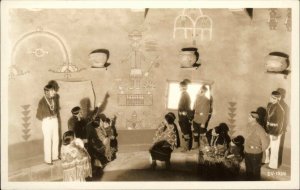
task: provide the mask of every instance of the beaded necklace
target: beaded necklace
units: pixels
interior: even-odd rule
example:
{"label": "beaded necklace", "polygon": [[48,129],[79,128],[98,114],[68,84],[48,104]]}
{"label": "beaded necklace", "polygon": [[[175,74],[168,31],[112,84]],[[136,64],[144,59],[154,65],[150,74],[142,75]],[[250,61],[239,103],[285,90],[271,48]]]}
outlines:
{"label": "beaded necklace", "polygon": [[51,105],[47,98],[48,97],[44,96],[47,103],[51,111],[54,111],[54,107],[55,107],[53,98],[51,98]]}

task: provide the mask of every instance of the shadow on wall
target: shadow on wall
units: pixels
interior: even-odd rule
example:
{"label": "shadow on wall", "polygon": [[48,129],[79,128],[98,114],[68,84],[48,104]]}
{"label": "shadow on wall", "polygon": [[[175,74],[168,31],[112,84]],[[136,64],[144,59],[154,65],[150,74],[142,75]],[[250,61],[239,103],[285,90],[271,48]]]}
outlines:
{"label": "shadow on wall", "polygon": [[82,110],[83,117],[85,118],[90,115],[92,111],[91,110],[91,102],[89,98],[87,97],[80,100],[80,106]]}

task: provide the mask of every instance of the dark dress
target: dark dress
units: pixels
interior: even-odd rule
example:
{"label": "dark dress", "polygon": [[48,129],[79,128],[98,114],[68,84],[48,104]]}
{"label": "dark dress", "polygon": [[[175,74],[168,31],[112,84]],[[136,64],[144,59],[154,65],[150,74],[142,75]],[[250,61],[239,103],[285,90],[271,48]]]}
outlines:
{"label": "dark dress", "polygon": [[87,133],[88,147],[88,151],[91,157],[92,161],[92,163],[97,159],[102,163],[100,164],[104,165],[108,162],[106,157],[105,154],[105,147],[101,140],[99,138],[96,131],[95,127],[99,126],[98,125],[96,122],[92,122],[88,124],[86,130],[87,128]]}
{"label": "dark dress", "polygon": [[179,132],[176,124],[174,122],[174,131],[176,135],[176,148],[179,148],[180,146],[180,141]]}
{"label": "dark dress", "polygon": [[171,154],[173,150],[174,146],[176,146],[176,135],[174,131],[174,126],[173,124],[169,124],[169,127],[165,126],[166,125],[161,124],[158,128],[155,135],[154,139],[154,143],[152,147],[151,147],[149,151],[153,160],[168,161],[170,160]]}
{"label": "dark dress", "polygon": [[82,139],[87,139],[86,130],[87,120],[83,118],[82,117],[80,121],[76,118],[78,117],[73,116],[69,119],[68,124],[68,129],[74,131],[76,137]]}

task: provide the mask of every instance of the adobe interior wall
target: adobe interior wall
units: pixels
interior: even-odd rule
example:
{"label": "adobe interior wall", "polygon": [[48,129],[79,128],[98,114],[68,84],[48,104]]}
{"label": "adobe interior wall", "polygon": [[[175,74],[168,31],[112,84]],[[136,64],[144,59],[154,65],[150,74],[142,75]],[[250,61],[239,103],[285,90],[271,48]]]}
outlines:
{"label": "adobe interior wall", "polygon": [[[166,112],[167,80],[181,80],[188,77],[191,81],[200,80],[213,81],[212,90],[214,101],[214,112],[209,127],[215,126],[221,122],[229,123],[230,101],[235,109],[234,123],[235,127],[231,129],[236,133],[241,133],[246,124],[248,112],[262,106],[266,106],[271,91],[282,87],[286,92],[285,102],[290,106],[291,92],[290,86],[291,82],[290,74],[286,78],[280,74],[269,74],[265,72],[264,63],[264,57],[273,51],[280,51],[291,55],[291,33],[287,31],[284,22],[286,17],[287,9],[279,9],[280,16],[277,30],[270,30],[268,23],[269,9],[254,9],[252,21],[246,14],[234,13],[227,9],[202,9],[203,14],[208,16],[213,20],[211,41],[206,36],[202,41],[198,35],[195,41],[189,36],[185,40],[182,33],[177,32],[174,40],[173,35],[175,18],[182,13],[182,9],[150,9],[145,19],[144,12],[135,12],[128,9],[59,9],[55,10],[45,9],[39,10],[15,9],[10,11],[10,38],[12,45],[21,40],[12,57],[14,62],[18,68],[29,73],[15,77],[9,81],[9,125],[8,136],[10,145],[43,138],[40,123],[36,120],[35,115],[38,101],[43,95],[42,88],[49,80],[68,81],[92,81],[95,93],[96,103],[102,101],[107,91],[111,94],[109,101],[104,113],[110,116],[117,115],[117,129],[127,129],[135,123],[138,129],[150,129],[156,127]],[[197,47],[200,54],[201,67],[197,69],[180,69],[179,54],[181,48],[191,46]],[[109,49],[110,55],[108,62],[112,64],[107,69],[92,69],[88,56],[91,51],[100,48]],[[122,106],[117,94],[138,93],[150,94],[153,98],[148,105],[140,106]],[[65,44],[71,63],[82,70],[67,76],[63,73],[56,73],[48,70],[56,71],[61,68],[66,58],[60,40]],[[139,63],[143,74],[138,89],[132,89],[132,82],[130,78],[130,70]],[[36,31],[49,32],[56,35],[33,35],[21,41],[23,34]],[[138,60],[134,58],[134,35],[141,37],[136,50]],[[290,127],[289,125],[285,141],[285,148],[290,149]],[[143,141],[143,130],[135,137],[138,143],[151,143]]]}

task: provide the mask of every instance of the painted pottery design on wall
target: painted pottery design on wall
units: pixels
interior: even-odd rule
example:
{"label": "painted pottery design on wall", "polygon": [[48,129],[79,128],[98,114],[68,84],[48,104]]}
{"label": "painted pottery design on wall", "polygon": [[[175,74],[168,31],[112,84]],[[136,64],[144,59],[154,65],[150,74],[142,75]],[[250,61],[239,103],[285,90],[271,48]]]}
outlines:
{"label": "painted pottery design on wall", "polygon": [[269,53],[265,58],[265,68],[267,73],[282,74],[284,74],[284,78],[286,79],[288,74],[290,73],[290,69],[289,71],[288,68],[290,64],[289,57],[290,56],[285,53],[281,52],[273,52]]}
{"label": "painted pottery design on wall", "polygon": [[235,114],[236,108],[236,104],[238,103],[234,102],[229,102],[229,105],[228,110],[229,110],[228,114],[229,118],[228,119],[229,125],[228,125],[230,129],[229,132],[230,130],[230,134],[231,136],[234,132],[235,127],[236,127],[235,123],[236,119],[235,121],[236,112]]}
{"label": "painted pottery design on wall", "polygon": [[[173,37],[175,40],[176,36],[176,33],[179,31],[183,32],[184,36],[184,39],[187,39],[189,35],[190,36],[191,36],[194,41],[197,37],[198,39],[199,37],[200,41],[205,40],[212,40],[212,27],[213,23],[212,19],[208,16],[203,14],[202,10],[200,9],[183,9],[182,14],[176,17],[174,23]],[[196,14],[194,10],[198,10]]]}
{"label": "painted pottery design on wall", "polygon": [[199,53],[197,48],[191,47],[187,47],[189,48],[182,48],[180,54],[179,53],[181,68],[185,68],[198,67],[202,64],[198,63],[197,62],[199,58]]}
{"label": "painted pottery design on wall", "polygon": [[22,113],[23,117],[22,118],[23,122],[22,125],[23,127],[22,131],[23,133],[22,137],[25,141],[29,141],[28,140],[31,135],[30,134],[30,125],[31,123],[29,121],[31,117],[30,116],[30,105],[23,105],[21,106],[23,110]]}
{"label": "painted pottery design on wall", "polygon": [[97,50],[93,50],[89,55],[89,60],[91,63],[91,68],[106,68],[111,64],[107,62],[109,58],[110,54],[109,50],[105,49],[95,49]]}

